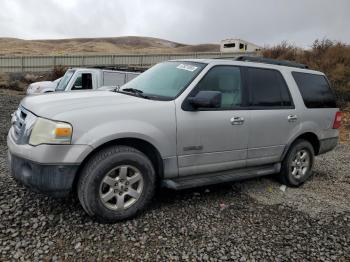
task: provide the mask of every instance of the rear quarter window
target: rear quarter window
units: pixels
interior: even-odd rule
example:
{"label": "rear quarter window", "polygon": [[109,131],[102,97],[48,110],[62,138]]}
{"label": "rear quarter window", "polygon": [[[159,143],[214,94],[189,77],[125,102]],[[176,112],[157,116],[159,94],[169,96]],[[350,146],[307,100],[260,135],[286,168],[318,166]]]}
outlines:
{"label": "rear quarter window", "polygon": [[303,99],[304,103],[307,108],[336,108],[336,102],[335,97],[331,89],[328,81],[326,77],[322,75],[313,74],[307,73],[296,72],[292,72],[293,77],[298,87]]}

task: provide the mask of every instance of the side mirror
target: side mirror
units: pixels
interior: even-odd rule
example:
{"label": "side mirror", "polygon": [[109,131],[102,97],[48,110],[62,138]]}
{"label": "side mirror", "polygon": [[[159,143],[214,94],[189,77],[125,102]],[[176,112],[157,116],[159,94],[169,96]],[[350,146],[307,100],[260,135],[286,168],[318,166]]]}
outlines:
{"label": "side mirror", "polygon": [[188,98],[188,101],[192,107],[196,109],[201,108],[218,108],[222,105],[221,104],[222,93],[218,91],[199,91],[196,96]]}

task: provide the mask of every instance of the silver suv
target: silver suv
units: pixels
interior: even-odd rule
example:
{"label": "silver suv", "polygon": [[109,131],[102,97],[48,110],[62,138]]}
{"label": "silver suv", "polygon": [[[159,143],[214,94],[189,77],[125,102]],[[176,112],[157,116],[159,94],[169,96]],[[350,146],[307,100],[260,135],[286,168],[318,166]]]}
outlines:
{"label": "silver suv", "polygon": [[323,73],[306,69],[304,65],[254,58],[250,58],[256,62],[227,60],[179,60],[164,62],[156,65],[118,90],[52,94],[24,98],[14,115],[8,137],[9,160],[13,177],[31,189],[58,197],[65,196],[71,191],[76,192],[83,207],[88,214],[104,222],[113,222],[135,216],[150,202],[157,186],[179,189],[201,186],[272,174],[277,174],[281,182],[289,186],[299,186],[311,176],[315,156],[333,149],[337,144],[341,117],[327,79]]}

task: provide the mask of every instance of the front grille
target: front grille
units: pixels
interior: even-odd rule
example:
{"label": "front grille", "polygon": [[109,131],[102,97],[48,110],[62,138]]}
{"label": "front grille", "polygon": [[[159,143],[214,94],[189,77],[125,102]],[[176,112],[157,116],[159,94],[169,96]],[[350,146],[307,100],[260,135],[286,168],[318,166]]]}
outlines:
{"label": "front grille", "polygon": [[34,115],[24,108],[20,106],[14,114],[12,119],[12,123],[13,129],[12,136],[14,140],[17,144],[24,144],[28,142],[28,138],[32,127],[34,123],[36,118],[35,115]]}

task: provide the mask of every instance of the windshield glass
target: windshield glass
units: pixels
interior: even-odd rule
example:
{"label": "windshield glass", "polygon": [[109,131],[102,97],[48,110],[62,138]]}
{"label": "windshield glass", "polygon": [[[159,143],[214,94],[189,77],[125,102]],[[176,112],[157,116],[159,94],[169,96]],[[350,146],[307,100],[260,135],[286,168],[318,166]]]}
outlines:
{"label": "windshield glass", "polygon": [[207,64],[202,63],[179,61],[175,61],[173,62],[165,62],[158,64],[154,66],[137,77],[126,84],[122,86],[121,91],[125,90],[136,89],[140,91],[145,95],[152,97],[157,97],[161,99],[170,100],[174,99],[177,95],[181,93],[190,83],[202,70]]}
{"label": "windshield glass", "polygon": [[65,90],[67,85],[69,82],[75,71],[76,70],[67,70],[67,71],[64,76],[63,76],[59,82],[59,83],[56,88],[56,91],[63,91]]}

